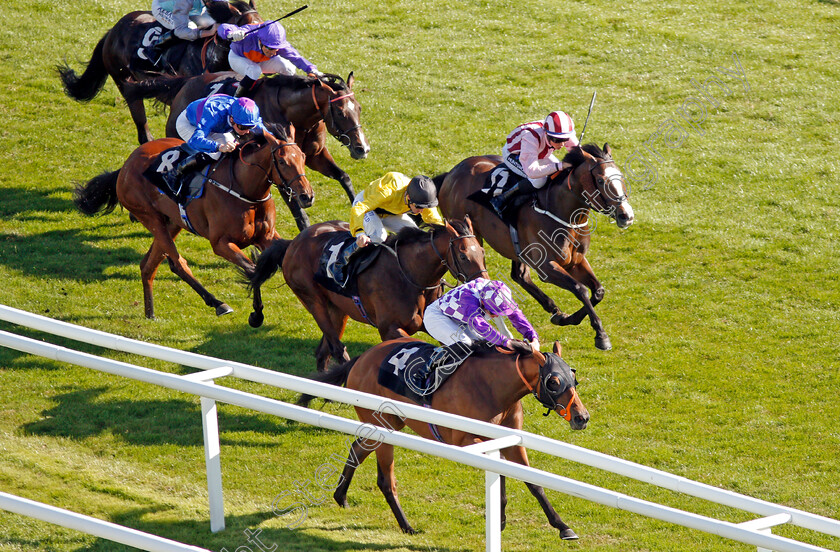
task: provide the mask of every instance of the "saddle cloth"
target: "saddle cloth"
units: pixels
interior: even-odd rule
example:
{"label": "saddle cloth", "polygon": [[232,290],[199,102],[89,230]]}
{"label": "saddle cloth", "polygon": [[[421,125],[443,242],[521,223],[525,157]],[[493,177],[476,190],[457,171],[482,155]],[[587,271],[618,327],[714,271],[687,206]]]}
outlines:
{"label": "saddle cloth", "polygon": [[490,198],[496,197],[517,183],[522,177],[514,173],[502,162],[490,172],[481,191]]}
{"label": "saddle cloth", "polygon": [[421,342],[411,342],[397,346],[381,363],[378,375],[378,383],[388,389],[421,405],[427,405],[431,403],[433,393],[445,382],[473,351],[465,351],[462,356],[451,355],[446,363],[436,369],[434,374],[428,379],[422,377],[424,366],[428,363],[436,346]]}
{"label": "saddle cloth", "polygon": [[314,276],[315,281],[332,292],[351,298],[358,298],[358,276],[368,268],[377,259],[382,247],[373,244],[361,249],[354,254],[347,266],[345,266],[342,274],[343,286],[331,277],[332,272],[331,267],[343,254],[345,250],[355,242],[355,238],[347,231],[334,233],[325,246],[319,261],[319,267]]}
{"label": "saddle cloth", "polygon": [[[174,74],[179,63],[186,53],[186,49],[190,43],[186,41],[179,41],[173,44],[165,50],[159,60],[148,58],[153,54],[151,47],[158,42],[161,35],[168,31],[156,23],[146,23],[137,26],[145,30],[143,41],[137,45],[132,52],[128,67],[131,72],[156,73],[164,72]],[[144,44],[149,36],[154,36],[154,40],[149,44]]]}
{"label": "saddle cloth", "polygon": [[176,190],[171,189],[163,178],[163,173],[170,171],[184,158],[189,155],[177,146],[162,152],[150,165],[144,172],[143,176],[152,183],[164,194],[177,203],[187,206],[192,200],[203,196],[210,166],[205,167],[200,173],[189,173],[182,178],[187,179],[188,191],[182,203],[176,194],[179,183],[175,183]]}

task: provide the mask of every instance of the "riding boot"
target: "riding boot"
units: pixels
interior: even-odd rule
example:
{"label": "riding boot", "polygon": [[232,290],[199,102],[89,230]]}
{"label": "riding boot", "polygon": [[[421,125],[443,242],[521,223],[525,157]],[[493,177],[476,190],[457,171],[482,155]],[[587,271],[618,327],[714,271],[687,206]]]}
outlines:
{"label": "riding boot", "polygon": [[330,268],[330,276],[334,281],[343,287],[346,283],[347,277],[344,273],[346,268],[348,265],[353,254],[359,249],[358,243],[354,242],[344,250],[341,255],[338,256]]}
{"label": "riding boot", "polygon": [[439,387],[445,374],[438,372],[442,369],[453,367],[458,365],[469,356],[472,352],[483,348],[483,342],[479,341],[475,341],[471,345],[461,342],[456,342],[451,345],[438,347],[433,350],[426,364],[419,369],[417,374],[421,387],[425,386],[431,393]]}
{"label": "riding boot", "polygon": [[250,97],[250,93],[255,86],[257,81],[249,77],[245,76],[240,82],[235,92],[234,97],[238,98],[241,97]]}
{"label": "riding boot", "polygon": [[191,172],[201,170],[211,162],[213,158],[202,152],[198,152],[187,157],[183,160],[170,171],[164,173],[163,178],[180,202],[184,200],[188,190],[183,177]]}
{"label": "riding boot", "polygon": [[513,185],[508,190],[504,191],[490,200],[490,203],[496,213],[500,218],[504,218],[502,214],[506,203],[514,196],[518,193],[521,185],[521,181]]}
{"label": "riding boot", "polygon": [[166,50],[181,40],[170,30],[160,35],[160,36],[157,42],[151,46],[146,48],[145,51],[146,56],[154,65],[158,65]]}

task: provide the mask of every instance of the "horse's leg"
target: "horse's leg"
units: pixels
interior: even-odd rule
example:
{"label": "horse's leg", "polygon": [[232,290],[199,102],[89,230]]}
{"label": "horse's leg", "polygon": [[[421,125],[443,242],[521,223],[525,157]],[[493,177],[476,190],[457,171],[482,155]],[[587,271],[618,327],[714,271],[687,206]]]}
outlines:
{"label": "horse's leg", "polygon": [[[573,266],[566,269],[573,278],[586,286],[591,290],[590,301],[594,308],[603,298],[605,294],[605,288],[595,276],[587,260],[584,258],[582,263]],[[580,323],[587,314],[585,308],[581,308],[570,316],[569,315],[570,323],[576,325]]]}
{"label": "horse's leg", "polygon": [[347,492],[357,467],[365,460],[374,449],[369,450],[362,445],[360,439],[356,439],[351,445],[349,454],[340,478],[339,483],[334,492],[333,497],[340,507],[346,508],[348,506],[346,498]]}
{"label": "horse's leg", "polygon": [[561,312],[552,299],[537,286],[533,282],[530,276],[530,268],[527,264],[517,260],[512,261],[511,278],[517,283],[529,294],[538,301],[544,310],[553,316]]}
{"label": "horse's leg", "polygon": [[584,316],[574,314],[570,316],[559,312],[552,316],[551,323],[562,326],[573,324],[579,324],[585,316],[589,316],[591,326],[596,331],[595,346],[601,350],[610,350],[612,345],[600,319],[595,312],[589,297],[587,286],[578,281],[553,260],[543,264],[541,269],[546,275],[546,281],[563,289],[570,291],[583,305]]}
{"label": "horse's leg", "polygon": [[[141,144],[154,140],[147,119],[144,101],[142,98],[127,103],[131,116],[137,130],[138,141]],[[121,85],[118,81],[118,87],[121,94],[126,98]]]}
{"label": "horse's leg", "polygon": [[500,505],[501,515],[500,519],[501,525],[501,530],[504,530],[506,526],[506,507],[508,502],[506,492],[506,476],[500,476]]}
{"label": "horse's leg", "polygon": [[349,175],[345,172],[335,163],[333,158],[325,147],[318,152],[313,154],[306,152],[306,166],[326,176],[338,181],[347,195],[351,203],[354,199],[356,194]]}
{"label": "horse's leg", "polygon": [[[165,250],[159,244],[158,240],[153,239],[152,245],[140,263],[141,277],[143,287],[145,316],[150,319],[154,319],[153,282],[159,267],[165,257]],[[181,229],[175,226],[174,231],[170,230],[170,235],[173,239]]]}
{"label": "horse's leg", "polygon": [[402,531],[408,534],[415,534],[416,532],[409,523],[399,502],[396,487],[396,482],[394,468],[394,462],[393,445],[382,443],[376,448],[377,464],[378,468],[377,473],[377,485],[382,492],[396,519]]}
{"label": "horse's leg", "polygon": [[[562,540],[573,540],[578,538],[575,532],[564,523],[548,500],[542,487],[531,483],[525,483],[529,490],[539,503],[545,514],[551,526],[559,530]],[[528,458],[525,448],[521,446],[514,446],[503,450],[502,453],[505,459],[525,466],[529,466]]]}
{"label": "horse's leg", "polygon": [[[312,315],[323,334],[322,341],[316,349],[316,367],[319,372],[324,371],[331,356],[342,361],[351,360],[341,339],[346,323],[347,317],[343,312],[329,304],[327,298],[320,296],[311,298],[312,302],[303,301],[305,305]],[[328,348],[329,354],[323,355]],[[326,347],[321,346],[326,341]]]}
{"label": "horse's leg", "polygon": [[302,231],[310,226],[309,218],[306,212],[300,205],[297,199],[288,195],[281,193],[284,201],[287,205],[295,221],[299,231]]}

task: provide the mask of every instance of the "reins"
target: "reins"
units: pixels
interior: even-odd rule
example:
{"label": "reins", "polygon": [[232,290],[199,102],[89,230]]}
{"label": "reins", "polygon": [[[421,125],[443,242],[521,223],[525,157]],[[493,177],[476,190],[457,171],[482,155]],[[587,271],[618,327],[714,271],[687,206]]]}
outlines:
{"label": "reins", "polygon": [[[424,287],[414,282],[408,275],[404,269],[401,262],[398,251],[398,240],[395,240],[393,250],[395,256],[397,261],[398,267],[403,277],[413,286],[422,291],[435,289],[440,287],[442,279],[436,285]],[[457,272],[453,270],[442,255],[437,250],[434,239],[434,231],[429,232],[431,246],[433,250],[438,257],[444,267],[456,274],[459,279],[464,275],[459,266]],[[472,238],[476,238],[472,233],[455,237],[450,239],[447,254],[452,250],[453,243],[461,239]],[[453,259],[457,265],[457,258],[452,254]],[[487,271],[479,271],[480,274]]]}
{"label": "reins", "polygon": [[[444,266],[451,272],[453,273],[460,282],[465,282],[473,278],[473,276],[487,273],[487,270],[481,270],[476,274],[472,275],[468,275],[463,271],[456,255],[452,254],[452,258],[455,265],[455,269],[449,264],[443,255],[441,255],[436,246],[433,237],[430,237],[432,248],[435,253]],[[454,242],[463,239],[476,237],[472,234],[468,234],[466,235],[460,235],[454,238],[450,238],[449,245],[447,251],[447,255],[451,254]]]}
{"label": "reins", "polygon": [[[243,156],[244,146],[254,142],[254,140],[250,140],[239,147],[239,153],[238,157],[241,162],[247,166],[253,166],[258,168],[264,172],[266,180],[270,185],[274,185],[291,199],[294,195],[292,184],[305,176],[299,172],[292,180],[287,181],[283,178],[273,153],[284,147],[296,146],[296,142],[280,142],[277,144],[269,144],[271,148],[271,163],[282,180],[282,186],[275,183],[271,176],[270,171],[266,171],[261,165],[246,161]],[[233,162],[229,167],[231,182],[237,182],[233,167]],[[255,201],[251,201],[237,194],[233,194],[247,202],[255,203]],[[266,201],[271,194],[269,189],[268,194],[266,198],[257,202]]]}

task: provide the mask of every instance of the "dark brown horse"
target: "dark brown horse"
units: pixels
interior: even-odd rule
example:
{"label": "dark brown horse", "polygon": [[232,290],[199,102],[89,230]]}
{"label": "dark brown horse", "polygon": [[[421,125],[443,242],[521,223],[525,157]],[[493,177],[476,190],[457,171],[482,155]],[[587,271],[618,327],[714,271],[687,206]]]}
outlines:
{"label": "dark brown horse", "polygon": [[[594,343],[598,349],[610,350],[611,342],[594,308],[604,297],[605,290],[594,274],[585,256],[589,248],[592,227],[589,223],[589,209],[611,216],[622,229],[634,222],[633,210],[627,200],[627,189],[622,175],[612,158],[610,146],[606,143],[603,150],[592,143],[568,153],[564,160],[574,167],[557,174],[528,201],[518,208],[516,228],[521,252],[516,250],[509,228],[489,209],[467,198],[484,186],[488,173],[503,161],[500,156],[481,156],[465,159],[446,174],[435,177],[441,211],[448,217],[461,217],[468,215],[473,219],[477,235],[503,256],[512,260],[511,277],[536,299],[551,316],[551,322],[557,325],[579,324],[587,315],[596,334]],[[529,275],[532,267],[541,279],[573,293],[583,306],[571,315],[564,314],[548,296],[533,283]]]}
{"label": "dark brown horse", "polygon": [[[536,352],[529,356],[522,356],[497,349],[475,354],[467,359],[432,396],[431,408],[518,430],[522,429],[524,418],[521,399],[530,393],[544,406],[566,419],[573,430],[583,430],[587,425],[590,416],[575,390],[577,383],[574,372],[560,356],[560,345],[555,341],[553,354]],[[404,533],[415,533],[404,513],[397,497],[393,446],[382,442],[373,447],[358,438],[353,444],[337,488],[332,496],[340,506],[347,507],[346,494],[356,469],[375,448],[377,460],[377,483]],[[377,395],[397,401],[408,401],[378,383],[379,366],[392,349],[404,343],[418,341],[410,338],[383,342],[353,359],[324,373],[313,375],[315,380]],[[407,425],[422,437],[436,439],[430,424],[403,418],[392,413],[375,412],[355,406],[359,421],[396,431]],[[559,530],[562,539],[576,539],[577,535],[561,519],[548,500],[542,487],[526,482],[529,491],[535,496],[552,526]],[[437,433],[446,444],[465,446],[484,441],[485,437],[439,426]],[[528,457],[524,446],[514,446],[500,451],[506,460],[529,466]],[[502,476],[502,522],[504,527],[506,499],[504,480]],[[298,403],[306,407],[313,397],[304,395]]]}
{"label": "dark brown horse", "polygon": [[[289,287],[314,318],[324,335],[315,352],[317,369],[324,370],[331,356],[345,361],[350,358],[341,340],[348,317],[376,326],[383,340],[409,336],[421,329],[424,307],[440,296],[442,278],[448,269],[457,279],[469,280],[486,273],[483,249],[473,234],[472,227],[468,220],[452,220],[444,226],[433,225],[430,233],[411,227],[388,239],[375,262],[362,273],[357,282],[363,313],[352,299],[328,290],[314,280],[324,248],[337,234],[349,232],[349,225],[342,221],[331,221],[310,226],[292,240],[278,240],[259,256],[249,284],[254,291],[254,311],[248,320],[256,328],[263,323],[263,307],[259,292],[261,285],[280,267]],[[295,261],[283,263],[285,257]]]}
{"label": "dark brown horse", "polygon": [[[139,81],[160,76],[164,69],[152,68],[142,50],[155,43],[159,35],[165,30],[148,11],[136,11],[125,15],[106,33],[96,46],[84,72],[80,76],[65,63],[57,67],[67,95],[80,102],[88,102],[97,95],[110,75],[120,92],[125,97],[124,87],[128,81]],[[184,54],[178,59],[177,66],[167,67],[166,71],[179,75],[196,75],[206,71],[223,71],[231,69],[227,60],[230,45],[214,38],[186,43]],[[253,1],[234,0],[230,2],[212,2],[208,4],[208,12],[217,22],[243,25],[262,21],[254,6]],[[139,143],[144,143],[153,139],[147,120],[143,99],[130,101],[126,98],[131,115],[137,129]]]}
{"label": "dark brown horse", "polygon": [[[352,202],[355,194],[349,175],[338,167],[326,146],[327,131],[348,148],[353,159],[364,159],[371,150],[361,126],[361,108],[352,89],[354,78],[352,71],[346,81],[333,74],[322,78],[278,75],[264,78],[251,96],[257,104],[264,120],[270,122],[288,121],[296,127],[296,141],[306,155],[306,166],[338,181]],[[193,101],[218,92],[235,74],[230,72],[183,78],[161,78],[128,85],[125,90],[128,98],[153,98],[172,106],[166,127],[166,136],[178,137],[176,122],[179,115]],[[309,225],[305,212],[294,216],[306,222],[300,229]]]}
{"label": "dark brown horse", "polygon": [[[193,200],[186,206],[186,215],[193,232],[209,240],[215,253],[248,272],[253,271],[254,263],[240,250],[251,245],[263,250],[279,236],[275,230],[275,208],[270,188],[273,183],[284,193],[294,195],[304,203],[311,202],[312,192],[305,174],[303,154],[293,140],[293,128],[284,129],[275,127],[274,132],[280,139],[268,133],[257,136],[217,162],[211,168],[203,196]],[[154,236],[152,245],[140,264],[144,294],[145,316],[154,318],[152,285],[159,265],[167,257],[171,270],[189,284],[218,315],[230,313],[232,309],[208,292],[195,278],[176,248],[174,240],[181,230],[188,227],[174,201],[160,191],[144,174],[163,151],[183,143],[177,139],[165,138],[143,144],[130,155],[120,170],[102,174],[76,189],[74,201],[83,213],[90,215],[100,211],[109,212],[119,203],[147,228]]]}

